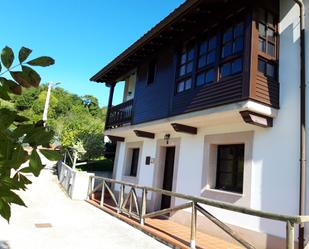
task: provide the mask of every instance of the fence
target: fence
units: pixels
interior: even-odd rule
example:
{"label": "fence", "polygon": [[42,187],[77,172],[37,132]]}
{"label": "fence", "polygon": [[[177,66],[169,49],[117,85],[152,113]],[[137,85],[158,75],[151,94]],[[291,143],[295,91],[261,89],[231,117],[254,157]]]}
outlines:
{"label": "fence", "polygon": [[[101,177],[91,176],[89,180],[88,189],[88,199],[97,192],[101,192],[100,201],[100,206],[104,206],[106,204],[105,199],[107,192],[111,198],[111,201],[115,204],[115,208],[118,213],[123,213],[138,220],[143,225],[146,218],[154,217],[184,209],[191,208],[190,248],[196,248],[196,238],[197,212],[199,212],[246,248],[253,249],[256,247],[243,238],[228,226],[222,222],[206,210],[202,205],[206,205],[235,212],[263,218],[285,222],[286,224],[286,249],[294,249],[294,225],[309,222],[309,216],[296,216],[282,215],[238,206],[205,198],[182,194],[157,188],[143,186],[121,181]],[[150,192],[160,193],[160,194],[183,199],[187,201],[186,203],[173,207],[147,213],[147,193]],[[114,193],[113,188],[116,184],[120,186],[118,196]],[[141,191],[141,200],[138,200],[137,191]],[[129,188],[128,194],[125,194],[125,187]]]}

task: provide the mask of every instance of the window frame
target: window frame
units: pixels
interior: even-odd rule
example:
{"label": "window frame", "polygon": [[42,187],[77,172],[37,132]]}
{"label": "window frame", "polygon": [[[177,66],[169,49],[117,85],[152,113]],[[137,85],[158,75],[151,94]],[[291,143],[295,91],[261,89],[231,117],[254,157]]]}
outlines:
{"label": "window frame", "polygon": [[[243,143],[239,144],[223,144],[217,145],[217,157],[216,174],[216,178],[215,189],[230,192],[242,194],[244,189],[244,176],[245,154],[245,145],[246,144]],[[222,174],[227,173],[222,170],[222,161],[225,159],[220,157],[222,152],[221,149],[228,148],[228,147],[232,147],[235,151],[236,149],[236,155],[233,157],[232,162],[233,160],[232,167],[232,186],[227,188],[223,183],[220,183],[221,175]],[[239,159],[242,159],[242,176],[239,180],[238,169]],[[237,186],[239,182],[237,181],[241,181],[241,187],[240,190]]]}

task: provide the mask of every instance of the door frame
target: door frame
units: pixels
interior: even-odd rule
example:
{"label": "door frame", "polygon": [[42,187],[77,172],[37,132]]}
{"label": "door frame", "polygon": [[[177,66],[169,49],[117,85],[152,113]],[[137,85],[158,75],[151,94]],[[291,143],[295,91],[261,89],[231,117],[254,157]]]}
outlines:
{"label": "door frame", "polygon": [[[163,182],[165,164],[166,148],[167,147],[175,147],[175,154],[174,163],[173,176],[172,191],[176,192],[178,172],[179,159],[180,143],[180,138],[171,138],[168,144],[166,144],[166,140],[162,139],[157,140],[156,151],[155,167],[153,181],[153,186],[156,188],[162,188]],[[155,191],[152,195],[151,201],[152,205],[151,205],[150,209],[154,211],[156,210],[160,210],[161,206],[161,194],[159,193],[155,193]],[[171,207],[175,207],[175,198],[171,196]]]}

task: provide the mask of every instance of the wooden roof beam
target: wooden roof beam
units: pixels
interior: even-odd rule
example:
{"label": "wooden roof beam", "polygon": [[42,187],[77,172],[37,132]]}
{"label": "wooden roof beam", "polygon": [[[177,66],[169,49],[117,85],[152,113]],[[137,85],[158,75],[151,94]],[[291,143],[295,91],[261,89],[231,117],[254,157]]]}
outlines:
{"label": "wooden roof beam", "polygon": [[174,129],[177,132],[186,133],[194,135],[198,134],[197,133],[197,128],[195,127],[185,125],[177,123],[171,123],[171,125]]}
{"label": "wooden roof beam", "polygon": [[138,130],[134,130],[134,134],[135,133],[137,137],[141,137],[153,139],[155,138],[155,134],[154,133]]}
{"label": "wooden roof beam", "polygon": [[125,140],[125,138],[123,137],[115,136],[111,135],[107,135],[108,138],[113,142],[124,142]]}
{"label": "wooden roof beam", "polygon": [[258,126],[266,128],[274,126],[273,125],[273,118],[260,114],[250,111],[240,111],[240,113],[244,121],[247,123]]}

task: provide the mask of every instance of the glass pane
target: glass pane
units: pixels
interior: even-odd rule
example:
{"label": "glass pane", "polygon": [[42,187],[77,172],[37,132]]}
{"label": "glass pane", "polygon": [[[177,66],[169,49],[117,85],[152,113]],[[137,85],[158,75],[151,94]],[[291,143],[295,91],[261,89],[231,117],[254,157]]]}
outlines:
{"label": "glass pane", "polygon": [[193,60],[194,56],[194,49],[193,48],[189,50],[188,55],[188,61],[189,61]]}
{"label": "glass pane", "polygon": [[185,74],[186,66],[184,65],[180,67],[179,72],[179,76],[183,76]]}
{"label": "glass pane", "polygon": [[265,61],[264,61],[260,59],[258,59],[258,71],[264,74],[265,72],[265,65],[266,67]]}
{"label": "glass pane", "polygon": [[208,51],[216,48],[217,44],[216,43],[216,37],[215,36],[211,38],[210,37],[209,42]]}
{"label": "glass pane", "polygon": [[274,30],[273,30],[269,28],[267,30],[267,38],[272,41],[276,40],[275,39],[274,34]]}
{"label": "glass pane", "polygon": [[186,90],[190,89],[192,85],[192,82],[191,77],[189,80],[188,78],[185,82],[185,90]]}
{"label": "glass pane", "polygon": [[223,43],[227,42],[231,40],[232,40],[233,37],[232,28],[230,28],[224,32],[223,37]]}
{"label": "glass pane", "polygon": [[233,47],[234,45],[233,49],[233,53],[237,53],[242,51],[243,49],[243,45],[244,47],[243,42],[243,37],[239,38],[237,38],[234,42]]}
{"label": "glass pane", "polygon": [[264,24],[260,23],[258,23],[258,27],[259,35],[263,37],[266,37],[266,26]]}
{"label": "glass pane", "polygon": [[266,70],[266,75],[270,77],[275,77],[275,72],[274,65],[273,65],[269,63],[267,63]]}
{"label": "glass pane", "polygon": [[199,74],[198,75],[196,81],[196,85],[199,86],[204,84],[205,82],[205,74],[203,73]]}
{"label": "glass pane", "polygon": [[177,92],[181,92],[184,91],[184,81],[182,81],[178,83],[177,86]]}
{"label": "glass pane", "polygon": [[234,29],[234,37],[238,37],[243,35],[244,28],[244,24],[242,22],[238,24],[237,24]]}
{"label": "glass pane", "polygon": [[186,69],[186,73],[191,73],[193,68],[193,62],[189,62],[191,63],[188,63]]}
{"label": "glass pane", "polygon": [[232,186],[233,178],[233,174],[229,173],[220,173],[219,182],[220,182],[219,185],[221,188],[222,189],[230,189]]}
{"label": "glass pane", "polygon": [[222,51],[222,57],[224,58],[231,55],[232,53],[232,43],[227,43],[227,44],[223,46]]}
{"label": "glass pane", "polygon": [[220,71],[220,75],[222,78],[230,75],[231,73],[231,64],[229,63],[225,63],[227,64],[223,64],[221,67]]}
{"label": "glass pane", "polygon": [[184,64],[186,61],[186,53],[183,53],[181,56],[181,64]]}
{"label": "glass pane", "polygon": [[272,43],[268,43],[267,50],[267,54],[269,54],[271,56],[275,56],[275,47]]}
{"label": "glass pane", "polygon": [[259,51],[266,52],[266,44],[265,40],[260,38],[259,41],[258,47]]}
{"label": "glass pane", "polygon": [[207,65],[211,64],[215,62],[215,55],[216,55],[215,51],[210,52],[207,56]]}
{"label": "glass pane", "polygon": [[206,83],[209,83],[214,82],[215,78],[215,71],[216,70],[212,69],[208,71],[207,70],[206,77]]}
{"label": "glass pane", "polygon": [[206,55],[202,56],[199,58],[198,64],[198,68],[204,67],[206,64]]}
{"label": "glass pane", "polygon": [[221,158],[220,165],[220,172],[225,173],[232,173],[233,171],[233,157],[232,160],[222,160]]}
{"label": "glass pane", "polygon": [[242,59],[238,59],[232,62],[232,73],[235,74],[241,72],[242,72]]}
{"label": "glass pane", "polygon": [[201,43],[200,46],[199,53],[200,55],[206,53],[207,51],[207,41],[205,41]]}

